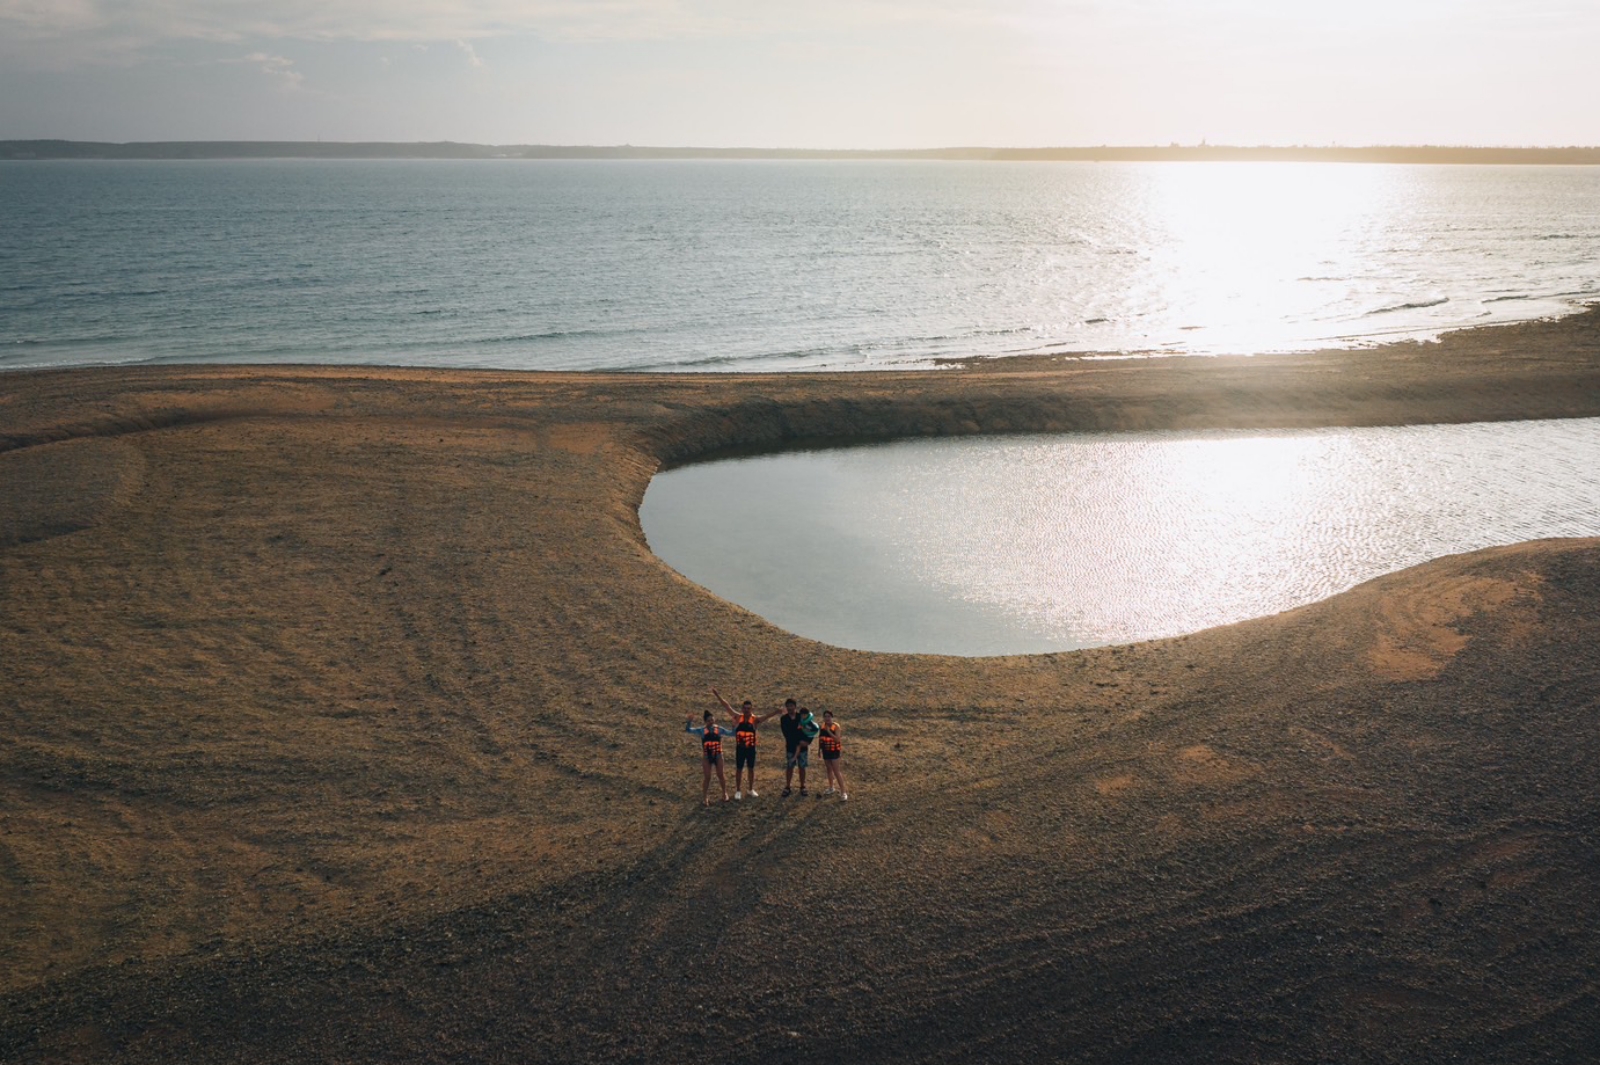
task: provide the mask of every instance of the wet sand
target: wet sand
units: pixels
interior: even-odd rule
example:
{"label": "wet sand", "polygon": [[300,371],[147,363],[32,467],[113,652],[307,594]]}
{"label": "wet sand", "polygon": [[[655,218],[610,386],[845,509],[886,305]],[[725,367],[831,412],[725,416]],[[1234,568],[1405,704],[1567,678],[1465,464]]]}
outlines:
{"label": "wet sand", "polygon": [[[552,375],[346,368],[112,368],[0,375],[0,1061],[345,1061],[1585,1061],[1600,1042],[1600,885],[1594,797],[1600,793],[1600,541],[1548,541],[1442,559],[1283,615],[1165,641],[1049,656],[967,659],[846,652],[792,636],[678,578],[645,548],[635,508],[658,467],[737,448],[974,432],[1394,424],[1600,415],[1600,312],[1452,335],[1444,343],[1284,358],[989,362],[924,373],[757,376]],[[759,799],[700,808],[698,754],[681,723],[709,706],[708,686],[770,706],[790,693],[842,720],[851,801],[781,798],[778,723],[764,725]]]}

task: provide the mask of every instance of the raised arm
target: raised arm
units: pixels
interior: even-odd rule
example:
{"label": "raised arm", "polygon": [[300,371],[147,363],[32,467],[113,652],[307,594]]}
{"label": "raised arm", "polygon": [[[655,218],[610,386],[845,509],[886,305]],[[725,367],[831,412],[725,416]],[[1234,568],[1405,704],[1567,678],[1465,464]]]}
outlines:
{"label": "raised arm", "polygon": [[709,689],[725,709],[731,717],[737,717],[736,711],[720,693],[716,687]]}

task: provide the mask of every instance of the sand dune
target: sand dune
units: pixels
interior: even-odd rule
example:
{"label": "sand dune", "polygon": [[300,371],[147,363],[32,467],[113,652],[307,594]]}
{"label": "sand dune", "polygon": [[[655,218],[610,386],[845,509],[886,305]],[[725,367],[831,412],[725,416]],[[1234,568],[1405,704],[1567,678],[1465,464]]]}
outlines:
{"label": "sand dune", "polygon": [[[975,660],[846,652],[791,636],[686,582],[648,553],[635,507],[658,466],[736,447],[978,431],[1365,424],[1600,415],[1600,314],[1458,335],[1439,344],[1277,359],[1005,363],[926,373],[765,377],[529,375],[371,369],[177,367],[5,375],[0,391],[0,1061],[1475,1061],[1589,1061],[1600,1037],[1600,870],[1595,847],[1600,771],[1600,541],[1547,541],[1442,559],[1287,614],[1171,640],[1068,654]],[[793,692],[845,722],[852,801],[779,800],[776,723],[768,724],[761,799],[701,810],[696,749],[679,731],[710,685],[769,704]]]}

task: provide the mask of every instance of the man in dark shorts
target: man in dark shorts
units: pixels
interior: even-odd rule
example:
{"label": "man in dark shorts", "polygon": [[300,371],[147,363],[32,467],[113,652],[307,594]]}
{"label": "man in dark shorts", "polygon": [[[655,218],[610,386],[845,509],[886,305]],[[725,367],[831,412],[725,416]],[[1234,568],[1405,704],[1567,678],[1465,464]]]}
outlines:
{"label": "man in dark shorts", "polygon": [[[752,798],[760,797],[754,786],[757,746],[757,727],[764,721],[777,714],[775,710],[759,717],[755,715],[752,701],[746,699],[737,713],[716,688],[712,686],[711,691],[735,722],[736,785],[733,798],[740,801],[746,793]],[[741,776],[748,768],[748,786],[741,790]]]}
{"label": "man in dark shorts", "polygon": [[786,765],[785,786],[781,796],[786,797],[791,794],[795,769],[799,769],[800,795],[806,795],[806,776],[810,738],[805,735],[796,699],[790,698],[785,700],[783,716],[779,719],[786,746]]}

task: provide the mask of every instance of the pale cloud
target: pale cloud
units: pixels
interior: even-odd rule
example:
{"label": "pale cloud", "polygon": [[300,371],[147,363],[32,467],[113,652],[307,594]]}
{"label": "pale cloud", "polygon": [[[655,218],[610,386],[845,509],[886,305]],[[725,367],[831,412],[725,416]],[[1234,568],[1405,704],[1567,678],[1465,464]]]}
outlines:
{"label": "pale cloud", "polygon": [[82,43],[86,51],[132,49],[166,41],[451,42],[526,35],[550,41],[661,41],[823,36],[843,39],[876,36],[888,42],[901,29],[955,32],[989,27],[1018,32],[1127,27],[1142,36],[1194,26],[1308,30],[1353,25],[1365,27],[1509,20],[1520,25],[1551,19],[1592,26],[1595,17],[1586,0],[1355,0],[1338,7],[1284,4],[1279,0],[813,0],[803,4],[787,0],[0,0],[0,31],[11,38]]}
{"label": "pale cloud", "polygon": [[705,18],[671,0],[603,0],[595,4],[565,0],[491,0],[468,3],[457,0],[135,0],[0,0],[0,28],[36,39],[82,35],[134,44],[167,40],[237,41],[247,39],[280,39],[314,41],[444,41],[517,34],[630,36],[674,32],[703,22]]}
{"label": "pale cloud", "polygon": [[[1265,0],[0,0],[0,118],[11,128],[184,139],[179,118],[156,128],[146,116],[207,114],[195,131],[229,137],[341,126],[349,139],[475,139],[494,142],[767,144],[798,147],[1190,142],[1295,143],[1594,143],[1593,55],[1600,54],[1600,6],[1593,0],[1346,0],[1337,6]],[[222,61],[280,87],[247,100],[214,90]],[[81,105],[39,85],[84,86]],[[164,92],[182,105],[154,106],[151,95]]]}
{"label": "pale cloud", "polygon": [[297,91],[303,86],[304,75],[295,69],[295,61],[286,57],[257,52],[233,61],[254,66],[273,79],[286,91]]}
{"label": "pale cloud", "polygon": [[402,42],[468,40],[527,34],[552,40],[650,40],[701,39],[818,31],[841,32],[915,24],[937,26],[1006,22],[1030,5],[1022,0],[1011,3],[984,3],[970,0],[816,0],[804,6],[755,0],[370,0],[0,0],[0,26],[33,39],[86,36],[104,45],[123,44],[132,47],[167,40],[237,41],[268,40]]}
{"label": "pale cloud", "polygon": [[0,0],[0,25],[5,25],[9,32],[23,34],[35,39],[76,33],[97,28],[104,20],[97,0]]}
{"label": "pale cloud", "polygon": [[463,52],[470,67],[481,68],[486,64],[476,52],[472,44],[463,39],[457,38],[455,43],[459,50]]}

